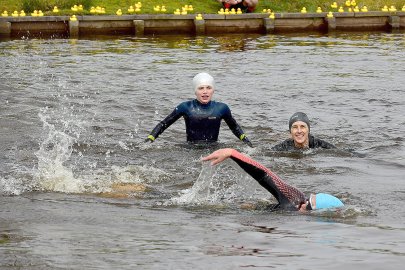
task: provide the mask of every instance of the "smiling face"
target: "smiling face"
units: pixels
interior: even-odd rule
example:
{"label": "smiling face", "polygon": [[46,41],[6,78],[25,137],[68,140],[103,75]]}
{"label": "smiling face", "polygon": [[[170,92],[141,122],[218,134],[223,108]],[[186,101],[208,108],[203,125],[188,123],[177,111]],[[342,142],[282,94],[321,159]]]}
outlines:
{"label": "smiling face", "polygon": [[208,104],[211,100],[213,96],[214,90],[211,85],[201,85],[199,86],[198,86],[195,92],[197,100],[201,103],[204,104]]}
{"label": "smiling face", "polygon": [[294,141],[295,147],[300,148],[308,148],[309,146],[309,128],[307,124],[305,122],[301,121],[297,121],[292,124],[290,132],[291,136]]}

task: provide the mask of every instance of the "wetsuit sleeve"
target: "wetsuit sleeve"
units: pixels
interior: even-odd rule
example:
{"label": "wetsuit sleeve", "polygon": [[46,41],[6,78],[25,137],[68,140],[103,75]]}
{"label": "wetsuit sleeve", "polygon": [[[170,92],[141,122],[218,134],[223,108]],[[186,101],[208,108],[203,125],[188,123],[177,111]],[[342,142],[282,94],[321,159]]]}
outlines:
{"label": "wetsuit sleeve", "polygon": [[318,139],[311,135],[310,138],[310,148],[318,148],[331,149],[335,149],[336,147],[332,144],[320,139]]}
{"label": "wetsuit sleeve", "polygon": [[178,107],[177,106],[171,114],[170,114],[163,120],[157,124],[148,137],[149,139],[151,135],[152,136],[154,141],[161,133],[163,133],[165,129],[166,129],[176,121],[183,115],[182,110]]}
{"label": "wetsuit sleeve", "polygon": [[332,144],[322,140],[319,140],[320,145],[319,147],[327,149],[334,149],[337,147]]}
{"label": "wetsuit sleeve", "polygon": [[228,126],[236,137],[242,141],[245,136],[244,132],[242,129],[233,117],[230,110],[228,106],[224,105],[226,106],[225,111],[223,118]]}
{"label": "wetsuit sleeve", "polygon": [[272,194],[277,200],[281,206],[290,206],[294,208],[305,202],[305,195],[300,191],[296,188],[286,183],[270,170],[259,163],[233,149],[231,157],[242,169],[255,179],[258,183]]}

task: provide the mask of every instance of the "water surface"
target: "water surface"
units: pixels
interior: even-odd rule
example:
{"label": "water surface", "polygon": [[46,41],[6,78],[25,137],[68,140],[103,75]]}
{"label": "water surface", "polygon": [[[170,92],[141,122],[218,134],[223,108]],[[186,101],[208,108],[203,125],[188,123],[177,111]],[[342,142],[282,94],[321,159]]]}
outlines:
{"label": "water surface", "polygon": [[[206,37],[122,37],[101,39],[5,40],[0,43],[0,201],[0,264],[2,269],[208,269],[272,269],[400,269],[405,257],[405,190],[403,182],[405,171],[404,125],[405,41],[403,34],[387,33],[353,34],[286,36],[237,35]],[[239,143],[224,123],[221,130],[219,147],[233,147],[259,161],[305,193],[328,192],[342,199],[347,206],[340,212],[315,212],[309,215],[268,210],[275,200],[231,161],[214,168],[200,162],[200,158],[215,149],[193,148],[185,145],[184,121],[177,121],[152,144],[145,144],[144,140],[153,127],[183,101],[193,98],[192,77],[202,71],[210,72],[216,80],[215,99],[229,104],[234,116],[256,147],[252,149]],[[271,152],[271,146],[287,138],[288,119],[295,111],[304,111],[310,116],[312,134],[337,145],[338,151],[309,151],[291,154]]]}

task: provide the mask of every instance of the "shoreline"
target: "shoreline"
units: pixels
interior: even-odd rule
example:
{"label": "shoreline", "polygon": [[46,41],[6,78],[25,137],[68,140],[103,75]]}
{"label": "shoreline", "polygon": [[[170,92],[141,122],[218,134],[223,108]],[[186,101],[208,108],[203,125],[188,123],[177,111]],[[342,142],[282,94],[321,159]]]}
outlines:
{"label": "shoreline", "polygon": [[120,16],[112,15],[99,16],[85,15],[78,15],[74,18],[67,16],[19,17],[0,17],[0,37],[4,38],[35,37],[64,37],[75,38],[92,35],[133,35],[137,36],[182,34],[189,35],[202,35],[244,33],[268,34],[317,32],[324,33],[332,32],[369,31],[382,31],[388,32],[405,30],[405,11],[393,12],[372,11],[368,12],[355,12],[289,13],[277,13],[273,14],[261,13],[227,15],[213,14],[204,14],[198,18],[196,14],[180,15],[169,14],[149,15],[124,15]]}

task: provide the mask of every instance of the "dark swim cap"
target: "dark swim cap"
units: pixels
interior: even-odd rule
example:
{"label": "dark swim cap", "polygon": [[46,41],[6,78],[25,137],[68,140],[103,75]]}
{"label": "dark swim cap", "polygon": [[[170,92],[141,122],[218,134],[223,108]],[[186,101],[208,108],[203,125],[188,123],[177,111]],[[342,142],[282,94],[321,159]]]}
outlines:
{"label": "dark swim cap", "polygon": [[309,119],[305,113],[301,112],[296,112],[290,117],[289,124],[289,129],[291,132],[291,128],[294,123],[298,121],[300,121],[305,122],[308,126],[309,131],[310,129],[310,123]]}

